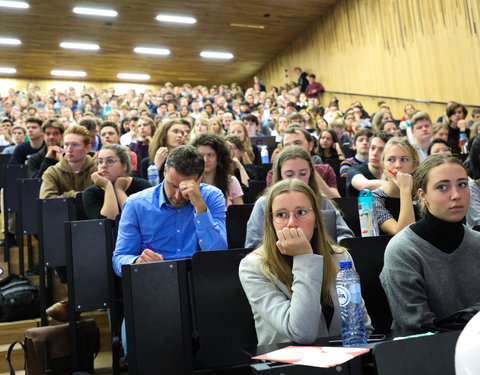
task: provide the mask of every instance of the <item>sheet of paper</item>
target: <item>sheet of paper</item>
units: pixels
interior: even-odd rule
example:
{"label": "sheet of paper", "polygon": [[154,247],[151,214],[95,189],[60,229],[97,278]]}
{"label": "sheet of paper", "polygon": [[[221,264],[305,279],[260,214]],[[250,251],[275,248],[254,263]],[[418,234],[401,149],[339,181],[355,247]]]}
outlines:
{"label": "sheet of paper", "polygon": [[253,357],[253,359],[282,362],[303,365],[326,368],[342,364],[358,356],[371,351],[367,348],[335,347],[294,346],[290,346],[259,356]]}

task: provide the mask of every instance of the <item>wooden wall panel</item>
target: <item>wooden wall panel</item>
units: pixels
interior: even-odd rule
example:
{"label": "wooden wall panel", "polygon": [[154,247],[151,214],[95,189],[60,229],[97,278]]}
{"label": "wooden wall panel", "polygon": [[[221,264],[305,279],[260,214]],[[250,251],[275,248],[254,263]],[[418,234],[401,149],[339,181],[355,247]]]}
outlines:
{"label": "wooden wall panel", "polygon": [[[342,92],[444,102],[454,100],[467,104],[480,104],[480,91],[478,87],[480,80],[480,2],[476,0],[342,0],[333,6],[329,13],[305,31],[287,48],[258,73],[264,76],[267,86],[279,85],[292,80],[291,74],[287,79],[285,69],[291,72],[296,65],[317,75],[317,80],[323,83],[327,90]],[[406,101],[399,101],[400,114]]]}

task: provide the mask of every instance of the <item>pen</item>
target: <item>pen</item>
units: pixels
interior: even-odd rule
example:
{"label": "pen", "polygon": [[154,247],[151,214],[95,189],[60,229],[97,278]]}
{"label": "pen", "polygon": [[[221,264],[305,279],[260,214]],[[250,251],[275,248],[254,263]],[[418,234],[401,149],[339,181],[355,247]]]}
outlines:
{"label": "pen", "polygon": [[147,249],[154,251],[155,251],[151,245],[150,243],[146,242],[144,242],[145,245]]}
{"label": "pen", "polygon": [[390,170],[388,170],[392,175],[396,177],[397,175],[398,174]]}

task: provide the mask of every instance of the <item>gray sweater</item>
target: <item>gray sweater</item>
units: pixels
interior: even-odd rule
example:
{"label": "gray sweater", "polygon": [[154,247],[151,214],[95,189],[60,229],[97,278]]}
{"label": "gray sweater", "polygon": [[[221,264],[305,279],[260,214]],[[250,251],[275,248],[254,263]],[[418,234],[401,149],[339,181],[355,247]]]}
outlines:
{"label": "gray sweater", "polygon": [[436,318],[442,318],[480,301],[480,233],[465,227],[465,232],[463,240],[459,247],[450,254],[443,252],[421,238],[407,227],[392,238],[386,247],[384,266],[380,276],[381,282],[387,296],[393,317],[392,329],[402,330],[406,333],[410,333],[422,331],[422,324],[430,323]]}
{"label": "gray sweater", "polygon": [[[253,209],[247,224],[247,231],[246,235],[245,248],[254,248],[263,243],[263,236],[264,232],[263,228],[264,224],[264,214],[266,203],[266,197],[262,196],[256,201]],[[321,210],[335,210],[337,233],[337,238],[332,238],[338,242],[339,242],[344,238],[349,238],[354,237],[354,234],[345,222],[340,213],[328,198],[321,198]]]}
{"label": "gray sweater", "polygon": [[[262,260],[263,246],[248,255],[241,261],[239,269],[240,280],[252,308],[259,345],[293,341],[300,344],[310,344],[320,337],[336,336],[341,334],[341,325],[340,310],[335,284],[330,292],[334,305],[334,312],[329,330],[322,312],[321,302],[321,295],[323,271],[323,256],[312,254],[302,254],[294,257],[292,271],[294,279],[292,287],[293,293],[290,293],[286,285],[278,281],[273,284],[262,271]],[[362,299],[362,308],[365,325],[368,331],[372,331],[371,321]],[[353,260],[346,250],[343,254],[334,254],[334,260],[337,265],[341,261]]]}

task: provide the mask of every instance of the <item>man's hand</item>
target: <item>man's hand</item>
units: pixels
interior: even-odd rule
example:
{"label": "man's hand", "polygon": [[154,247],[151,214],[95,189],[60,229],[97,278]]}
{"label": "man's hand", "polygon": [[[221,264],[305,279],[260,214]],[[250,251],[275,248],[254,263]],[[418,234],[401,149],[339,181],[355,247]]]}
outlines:
{"label": "man's hand", "polygon": [[50,159],[54,159],[58,161],[60,160],[60,157],[63,151],[61,147],[56,145],[51,145],[53,146],[48,146],[46,155],[45,156],[45,157]]}
{"label": "man's hand", "polygon": [[290,228],[286,227],[281,230],[277,231],[277,236],[278,240],[276,243],[277,247],[282,254],[286,255],[293,256],[301,254],[314,254],[310,243],[301,228]]}
{"label": "man's hand", "polygon": [[129,181],[129,177],[119,177],[115,180],[114,184],[114,188],[118,190],[121,190],[125,192],[128,186]]}
{"label": "man's hand", "polygon": [[196,181],[193,179],[189,179],[187,180],[183,180],[180,185],[180,189],[182,196],[186,199],[188,199],[195,208],[196,214],[203,213],[207,211],[207,207],[200,192],[199,186],[200,180]]}
{"label": "man's hand", "polygon": [[106,188],[106,186],[110,183],[111,185],[111,181],[108,179],[99,175],[98,172],[94,172],[91,176],[91,178],[94,184],[104,189]]}
{"label": "man's hand", "polygon": [[141,255],[135,261],[136,265],[138,263],[145,263],[152,262],[163,261],[164,259],[163,255],[157,253],[149,249],[144,249]]}

